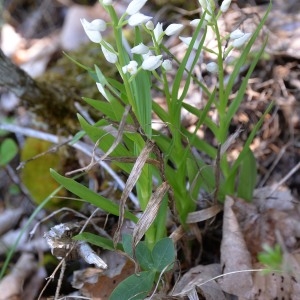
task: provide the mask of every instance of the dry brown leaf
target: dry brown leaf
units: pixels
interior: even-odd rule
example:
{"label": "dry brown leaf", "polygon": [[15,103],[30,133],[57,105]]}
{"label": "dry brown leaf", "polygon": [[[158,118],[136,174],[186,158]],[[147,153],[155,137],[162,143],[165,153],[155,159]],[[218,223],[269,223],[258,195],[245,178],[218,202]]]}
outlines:
{"label": "dry brown leaf", "polygon": [[253,286],[252,274],[248,271],[232,274],[232,272],[248,270],[252,269],[251,257],[239,226],[238,221],[232,209],[234,201],[231,197],[227,196],[225,200],[224,208],[223,229],[223,237],[221,245],[221,263],[223,271],[223,274],[230,273],[219,280],[222,289],[226,292],[240,297],[245,297],[250,299],[252,286]]}
{"label": "dry brown leaf", "polygon": [[204,221],[213,217],[217,215],[222,209],[221,205],[215,205],[208,208],[202,210],[189,213],[187,217],[186,223],[195,223],[199,222]]}
{"label": "dry brown leaf", "polygon": [[33,254],[25,253],[21,255],[21,256],[16,264],[12,270],[8,275],[4,277],[0,283],[0,300],[21,300],[22,298],[23,285],[26,279],[27,279],[36,271],[38,266]]}
{"label": "dry brown leaf", "polygon": [[205,265],[207,266],[200,265],[189,270],[179,281],[175,286],[173,290],[170,294],[170,296],[176,296],[183,297],[188,295],[190,299],[199,299],[197,294],[201,295],[204,299],[209,300],[225,300],[226,298],[224,294],[219,285],[213,278],[221,274],[221,266],[218,264]]}
{"label": "dry brown leaf", "polygon": [[148,141],[138,157],[136,161],[128,178],[124,189],[120,200],[120,204],[118,225],[114,236],[113,239],[115,246],[118,241],[119,241],[120,235],[121,230],[124,219],[125,207],[126,201],[130,193],[134,187],[142,171],[143,166],[144,166],[147,161],[148,157],[154,146],[154,142]]}
{"label": "dry brown leaf", "polygon": [[157,215],[159,208],[164,196],[169,189],[170,187],[168,183],[164,182],[156,189],[156,190],[152,195],[150,199],[144,212],[140,218],[134,229],[133,234],[133,248],[137,247],[136,246],[155,219]]}

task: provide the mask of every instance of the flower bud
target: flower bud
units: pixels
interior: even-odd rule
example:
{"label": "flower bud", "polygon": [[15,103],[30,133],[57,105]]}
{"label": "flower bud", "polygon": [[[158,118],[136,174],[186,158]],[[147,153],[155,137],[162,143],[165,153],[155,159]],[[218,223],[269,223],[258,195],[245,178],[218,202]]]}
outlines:
{"label": "flower bud", "polygon": [[157,55],[159,56],[150,56],[146,59],[144,60],[142,64],[142,68],[145,70],[152,71],[159,67],[162,63],[162,59],[161,61],[162,55]]}
{"label": "flower bud", "polygon": [[149,16],[146,16],[146,15],[139,13],[138,13],[131,15],[131,16],[128,20],[128,24],[131,26],[137,26],[147,22],[151,19],[153,18]]}
{"label": "flower bud", "polygon": [[131,53],[136,54],[145,54],[149,52],[149,48],[145,45],[142,43],[140,43],[140,44],[136,46],[131,49]]}
{"label": "flower bud", "polygon": [[220,10],[220,11],[224,13],[228,10],[231,3],[231,0],[224,0],[221,5]]}
{"label": "flower bud", "polygon": [[158,22],[153,31],[154,35],[154,37],[157,43],[160,44],[162,40],[163,36],[163,24],[159,22]]}
{"label": "flower bud", "polygon": [[174,35],[178,33],[182,30],[183,26],[182,24],[171,24],[166,28],[165,33],[168,36]]}
{"label": "flower bud", "polygon": [[250,33],[245,33],[244,35],[239,38],[235,39],[232,44],[233,47],[236,48],[241,48],[250,38],[252,34]]}
{"label": "flower bud", "polygon": [[82,25],[84,30],[88,37],[92,42],[99,43],[102,41],[102,36],[100,32],[100,31],[104,31],[106,28],[106,22],[100,19],[96,19],[91,22],[89,22],[85,19],[80,19]]}
{"label": "flower bud", "polygon": [[126,13],[129,15],[133,15],[139,12],[142,7],[144,6],[147,1],[148,0],[134,0],[132,1],[131,1],[126,10]]}
{"label": "flower bud", "polygon": [[154,25],[152,21],[148,21],[145,25],[147,29],[152,31],[153,29],[154,31]]}
{"label": "flower bud", "polygon": [[243,36],[245,33],[240,30],[241,29],[237,29],[233,31],[230,35],[230,39],[237,39]]}
{"label": "flower bud", "polygon": [[105,42],[105,44],[106,46],[101,45],[101,48],[104,55],[107,61],[111,63],[116,63],[118,59],[118,58],[113,48],[109,43]]}

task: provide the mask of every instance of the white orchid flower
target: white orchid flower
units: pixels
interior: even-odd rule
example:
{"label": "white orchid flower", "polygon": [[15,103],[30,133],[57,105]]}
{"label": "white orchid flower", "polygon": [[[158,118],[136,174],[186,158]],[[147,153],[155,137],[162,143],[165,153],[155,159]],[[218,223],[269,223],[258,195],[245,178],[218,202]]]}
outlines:
{"label": "white orchid flower", "polygon": [[233,31],[230,35],[230,39],[234,39],[232,40],[240,38],[243,36],[244,36],[245,33],[239,29],[237,29]]}
{"label": "white orchid flower", "polygon": [[163,24],[159,22],[158,22],[153,31],[154,35],[154,37],[157,43],[160,44],[162,40],[163,36]]}
{"label": "white orchid flower", "polygon": [[206,67],[207,71],[213,74],[217,74],[219,69],[217,63],[213,62],[211,62],[207,64]]}
{"label": "white orchid flower", "polygon": [[131,53],[136,54],[141,54],[141,55],[145,54],[149,52],[149,48],[145,45],[142,43],[140,43],[140,44],[136,46],[131,49]]}
{"label": "white orchid flower", "polygon": [[131,15],[129,19],[128,20],[128,24],[131,26],[137,26],[143,24],[147,22],[151,19],[153,18],[149,16],[147,16],[145,15],[140,13],[136,13],[136,14]]}
{"label": "white orchid flower", "polygon": [[182,30],[183,26],[182,24],[171,24],[166,28],[165,33],[168,37],[169,36],[177,34]]}
{"label": "white orchid flower", "polygon": [[105,42],[105,47],[102,43],[101,48],[103,53],[107,61],[111,63],[116,63],[118,59],[117,55],[113,48],[109,43]]}
{"label": "white orchid flower", "polygon": [[158,68],[162,63],[162,55],[158,55],[156,56],[150,56],[146,59],[144,60],[142,64],[142,68],[145,70],[152,71]]}
{"label": "white orchid flower", "polygon": [[244,35],[239,38],[235,39],[234,40],[232,44],[233,47],[236,48],[241,48],[250,38],[252,34],[250,33],[245,33]]}
{"label": "white orchid flower", "polygon": [[147,1],[148,0],[134,0],[132,1],[131,1],[126,10],[126,13],[129,15],[133,15],[139,12],[142,7],[144,6]]}
{"label": "white orchid flower", "polygon": [[85,32],[90,40],[95,43],[100,43],[102,40],[102,36],[100,32],[105,30],[106,28],[106,22],[101,19],[96,19],[91,22],[89,22],[85,19],[80,19],[82,25]]}
{"label": "white orchid flower", "polygon": [[152,21],[148,21],[148,23],[147,21],[145,25],[147,29],[152,31],[153,29],[154,31],[154,25]]}
{"label": "white orchid flower", "polygon": [[128,65],[123,66],[122,69],[123,73],[126,74],[127,72],[131,75],[132,75],[136,74],[137,70],[138,63],[137,62],[133,60],[134,61],[130,61]]}

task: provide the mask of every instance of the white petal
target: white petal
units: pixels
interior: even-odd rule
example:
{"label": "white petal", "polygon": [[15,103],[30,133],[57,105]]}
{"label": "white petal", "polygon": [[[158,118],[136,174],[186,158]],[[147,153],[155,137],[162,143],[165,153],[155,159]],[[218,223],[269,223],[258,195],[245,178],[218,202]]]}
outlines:
{"label": "white petal", "polygon": [[205,9],[207,8],[207,4],[206,0],[199,0],[199,2],[202,8]]}
{"label": "white petal", "polygon": [[171,24],[166,28],[165,33],[166,35],[170,36],[178,33],[182,30],[183,26],[182,24]]}
{"label": "white petal", "polygon": [[194,27],[197,27],[199,24],[201,20],[202,19],[195,19],[191,21],[190,20],[190,25]]}
{"label": "white petal", "polygon": [[153,18],[149,16],[146,16],[146,15],[139,13],[135,13],[137,14],[131,15],[131,16],[128,20],[128,24],[131,26],[137,26],[142,24],[145,23],[151,19]]}
{"label": "white petal", "polygon": [[191,44],[192,37],[183,37],[179,36],[179,38],[182,42],[188,46],[189,46],[190,42]]}
{"label": "white petal", "polygon": [[149,52],[149,48],[145,45],[142,43],[140,43],[140,44],[136,46],[131,49],[131,53],[136,54],[147,54],[145,53]]}
{"label": "white petal", "polygon": [[154,25],[152,21],[148,21],[145,25],[147,29],[152,31],[153,29],[154,31]]}
{"label": "white petal", "polygon": [[162,59],[161,61],[162,55],[157,55],[159,56],[151,56],[147,58],[147,59],[143,61],[142,66],[143,69],[146,70],[152,71],[159,67],[162,63]]}
{"label": "white petal", "polygon": [[159,22],[158,22],[153,32],[154,34],[155,39],[158,44],[160,44],[162,40],[163,28],[163,24]]}
{"label": "white petal", "polygon": [[206,67],[207,71],[211,73],[216,74],[218,73],[218,66],[215,62],[211,62],[207,64]]}
{"label": "white petal", "polygon": [[167,59],[163,61],[162,66],[166,71],[170,71],[172,68],[172,64],[171,60]]}
{"label": "white petal", "polygon": [[142,7],[144,6],[147,1],[148,0],[133,0],[128,6],[126,10],[126,13],[129,15],[133,15],[139,12]]}
{"label": "white petal", "polygon": [[231,0],[224,0],[221,5],[220,10],[220,11],[224,13],[228,10],[231,3]]}
{"label": "white petal", "polygon": [[118,58],[114,51],[112,46],[109,43],[105,42],[107,47],[111,49],[111,51],[110,51],[105,47],[102,45],[101,46],[102,51],[107,61],[111,63],[116,63],[118,59]]}
{"label": "white petal", "polygon": [[242,37],[245,33],[240,30],[241,29],[237,29],[235,30],[230,34],[230,38],[233,39],[237,39]]}
{"label": "white petal", "polygon": [[103,0],[103,4],[106,5],[112,5],[112,2],[114,1],[110,0]]}
{"label": "white petal", "polygon": [[241,37],[239,38],[234,40],[232,44],[233,47],[238,48],[242,47],[250,38],[252,34],[250,33],[246,33]]}
{"label": "white petal", "polygon": [[126,74],[127,72],[132,75],[136,74],[137,70],[138,63],[137,62],[133,60],[134,61],[130,61],[129,64],[123,67],[122,68],[123,72]]}
{"label": "white petal", "polygon": [[90,27],[89,30],[103,31],[106,30],[106,22],[104,20],[100,19],[96,19],[94,20],[90,23]]}

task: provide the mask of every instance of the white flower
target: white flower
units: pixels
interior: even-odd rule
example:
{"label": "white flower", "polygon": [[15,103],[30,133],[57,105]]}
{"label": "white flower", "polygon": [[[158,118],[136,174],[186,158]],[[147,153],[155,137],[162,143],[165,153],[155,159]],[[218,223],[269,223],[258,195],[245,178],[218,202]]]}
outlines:
{"label": "white flower", "polygon": [[142,53],[143,60],[146,60],[148,57],[153,55],[152,51],[150,49],[147,53],[143,54]]}
{"label": "white flower", "polygon": [[91,22],[89,22],[85,19],[80,19],[82,25],[84,30],[88,37],[92,42],[98,43],[102,41],[102,36],[100,32],[105,30],[106,28],[106,22],[100,19],[96,19]]}
{"label": "white flower", "polygon": [[170,71],[172,68],[172,64],[171,60],[167,59],[162,62],[162,66],[166,71]]}
{"label": "white flower", "polygon": [[221,5],[220,10],[220,11],[224,13],[228,10],[231,3],[231,0],[224,0]]}
{"label": "white flower", "polygon": [[161,61],[162,55],[157,55],[159,56],[150,56],[146,59],[143,61],[142,66],[143,69],[146,70],[152,71],[159,67],[162,63],[162,59]]}
{"label": "white flower", "polygon": [[110,0],[103,0],[103,4],[106,5],[112,5],[112,2],[114,1]]}
{"label": "white flower", "polygon": [[99,91],[103,96],[104,98],[108,100],[108,97],[105,90],[103,85],[100,83],[96,82],[97,87]]}
{"label": "white flower", "polygon": [[237,29],[235,30],[230,34],[230,38],[233,39],[237,39],[243,36],[245,33],[240,30],[241,29]]}
{"label": "white flower", "polygon": [[233,41],[232,46],[235,48],[239,48],[243,46],[250,38],[252,34],[250,33],[245,33],[242,37],[238,38]]}
{"label": "white flower", "polygon": [[218,66],[215,62],[211,62],[207,64],[206,67],[207,71],[214,74],[218,73]]}
{"label": "white flower", "polygon": [[139,12],[142,7],[144,6],[147,1],[148,0],[133,0],[128,6],[126,10],[126,13],[129,15],[133,15]]}
{"label": "white flower", "polygon": [[149,16],[147,16],[145,15],[140,13],[136,13],[136,14],[131,15],[129,19],[128,20],[128,24],[131,26],[137,26],[147,22],[151,19],[153,18]]}
{"label": "white flower", "polygon": [[145,25],[148,30],[154,30],[154,25],[152,21],[148,21]]}
{"label": "white flower", "polygon": [[169,36],[179,33],[182,30],[183,26],[182,24],[171,24],[166,28],[165,33],[168,37]]}
{"label": "white flower", "polygon": [[159,22],[158,22],[153,31],[154,35],[154,37],[157,43],[160,44],[162,40],[163,36],[163,24]]}
{"label": "white flower", "polygon": [[[190,20],[190,25],[194,27],[197,27],[199,24],[201,20],[202,19],[195,19],[191,21]],[[207,23],[204,19],[204,22],[202,24],[202,28],[206,26],[207,24]]]}
{"label": "white flower", "polygon": [[109,43],[105,42],[105,46],[103,45],[101,45],[101,48],[104,55],[107,61],[111,63],[116,63],[118,59],[118,58],[113,48]]}
{"label": "white flower", "polygon": [[149,52],[149,48],[145,45],[142,43],[140,43],[140,44],[136,46],[131,49],[131,53],[136,54],[145,54]]}
{"label": "white flower", "polygon": [[123,73],[126,74],[127,72],[131,75],[132,75],[136,74],[137,70],[138,63],[137,62],[133,60],[134,61],[130,61],[129,64],[122,67]]}

